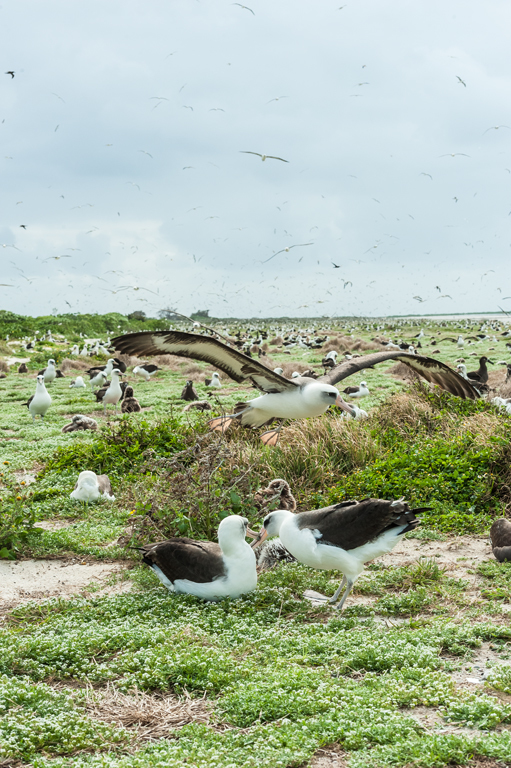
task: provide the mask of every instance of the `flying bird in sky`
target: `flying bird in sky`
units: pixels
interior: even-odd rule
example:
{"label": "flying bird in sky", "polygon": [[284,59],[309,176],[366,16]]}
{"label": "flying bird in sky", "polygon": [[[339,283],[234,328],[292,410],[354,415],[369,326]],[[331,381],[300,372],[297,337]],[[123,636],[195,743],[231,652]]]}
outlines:
{"label": "flying bird in sky", "polygon": [[255,152],[249,151],[240,151],[240,153],[244,153],[251,154],[261,157],[262,161],[264,161],[267,159],[274,159],[279,160],[286,163],[290,162],[282,158],[275,156],[271,156]]}
{"label": "flying bird in sky", "polygon": [[6,71],[5,74],[10,75],[12,80],[15,76],[15,72],[13,71]]}
{"label": "flying bird in sky", "polygon": [[255,14],[255,12],[250,8],[246,6],[236,2],[231,4],[235,5],[241,7],[241,8],[251,12],[254,16]]}
{"label": "flying bird in sky", "polygon": [[277,255],[283,252],[289,252],[292,248],[297,247],[301,247],[313,245],[313,243],[308,243],[306,244],[298,244],[287,247],[286,247],[275,253],[270,257],[262,262],[260,263],[266,263]]}

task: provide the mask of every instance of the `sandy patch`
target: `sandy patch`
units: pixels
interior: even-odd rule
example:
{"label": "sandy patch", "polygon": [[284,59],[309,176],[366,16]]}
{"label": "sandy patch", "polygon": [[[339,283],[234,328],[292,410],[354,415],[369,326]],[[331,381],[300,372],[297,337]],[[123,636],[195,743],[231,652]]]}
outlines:
{"label": "sandy patch", "polygon": [[44,530],[51,531],[56,531],[65,528],[69,527],[73,524],[65,519],[60,521],[40,521],[34,525],[34,528],[40,528]]}
{"label": "sandy patch", "polygon": [[5,362],[10,366],[16,363],[29,362],[30,358],[9,357],[5,359]]}
{"label": "sandy patch", "polygon": [[378,559],[376,562],[395,567],[399,566],[412,565],[422,558],[435,559],[439,566],[446,569],[446,575],[452,578],[467,580],[472,586],[485,579],[472,572],[480,562],[493,558],[492,550],[487,535],[463,535],[450,538],[444,541],[435,541],[416,539],[406,539],[396,546],[392,552]]}
{"label": "sandy patch", "polygon": [[130,587],[129,581],[109,587],[105,582],[108,577],[125,569],[125,565],[117,563],[103,563],[67,560],[42,560],[0,561],[0,611],[5,611],[29,600],[35,600],[58,596],[70,596],[92,587],[101,589],[95,594],[109,594],[127,591]]}
{"label": "sandy patch", "polygon": [[335,745],[332,747],[328,747],[323,749],[319,749],[315,754],[310,764],[310,768],[346,768],[348,765],[348,761],[349,755],[340,748]]}

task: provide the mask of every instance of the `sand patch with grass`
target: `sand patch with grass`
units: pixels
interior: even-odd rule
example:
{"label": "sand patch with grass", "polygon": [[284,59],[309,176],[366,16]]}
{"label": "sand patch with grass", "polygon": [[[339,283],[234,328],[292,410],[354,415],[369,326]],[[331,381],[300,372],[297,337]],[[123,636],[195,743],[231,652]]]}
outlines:
{"label": "sand patch with grass", "polygon": [[0,560],[0,612],[5,612],[28,600],[40,600],[56,596],[65,597],[90,591],[102,595],[118,593],[128,590],[130,586],[127,582],[111,584],[106,583],[110,577],[121,572],[125,568],[118,563],[100,563],[74,559],[72,560],[31,560],[9,561]]}

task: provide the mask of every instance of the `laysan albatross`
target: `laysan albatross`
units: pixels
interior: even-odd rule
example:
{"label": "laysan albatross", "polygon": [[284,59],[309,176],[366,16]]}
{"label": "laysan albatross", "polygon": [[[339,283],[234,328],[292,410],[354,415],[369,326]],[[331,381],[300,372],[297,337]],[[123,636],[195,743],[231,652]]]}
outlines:
{"label": "laysan albatross", "polygon": [[341,610],[354,584],[363,571],[365,563],[391,551],[405,533],[415,528],[420,522],[415,515],[429,508],[411,510],[404,500],[391,501],[376,499],[366,499],[361,502],[348,501],[324,508],[295,514],[288,510],[277,510],[268,514],[264,520],[262,529],[252,546],[256,547],[270,537],[279,536],[284,547],[301,563],[320,570],[336,569],[343,573],[342,583],[328,602],[336,603],[344,586],[346,588],[342,598],[336,608]]}
{"label": "laysan albatross", "polygon": [[143,561],[153,570],[160,580],[172,592],[190,594],[209,601],[217,601],[227,597],[236,598],[255,589],[257,585],[256,558],[254,551],[244,539],[248,535],[256,538],[257,534],[248,528],[248,520],[238,515],[231,515],[222,520],[218,529],[218,543],[178,537],[137,548],[142,553]]}
{"label": "laysan albatross", "polygon": [[[233,414],[213,419],[210,423],[211,429],[224,432],[236,418],[245,426],[258,427],[269,424],[274,419],[294,419],[307,418],[323,414],[329,406],[335,404],[348,413],[352,413],[352,407],[343,400],[335,384],[359,371],[385,361],[392,360],[403,362],[424,378],[463,398],[477,399],[478,391],[448,366],[432,358],[408,354],[401,351],[380,352],[352,359],[334,367],[329,373],[315,380],[303,377],[287,379],[239,351],[211,337],[177,331],[135,332],[114,338],[111,343],[115,349],[127,354],[144,356],[164,354],[171,354],[209,362],[238,383],[248,380],[264,393],[259,397],[237,405]],[[279,435],[280,427],[262,434],[261,438],[266,445],[276,445]]]}

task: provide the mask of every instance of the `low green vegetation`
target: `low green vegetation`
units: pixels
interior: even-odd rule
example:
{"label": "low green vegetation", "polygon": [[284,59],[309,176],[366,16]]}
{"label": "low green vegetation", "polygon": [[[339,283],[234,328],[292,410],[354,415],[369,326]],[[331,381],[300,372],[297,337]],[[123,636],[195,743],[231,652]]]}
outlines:
{"label": "low green vegetation", "polygon": [[[203,379],[212,369],[204,364],[170,357],[157,361],[162,369],[148,384],[127,374],[143,409],[141,413],[105,417],[89,391],[69,390],[69,378],[80,374],[90,361],[69,363],[69,347],[57,335],[77,336],[79,330],[94,335],[168,326],[168,322],[118,316],[24,318],[0,313],[0,331],[11,335],[7,350],[24,357],[13,337],[51,328],[56,342],[40,341],[28,362],[30,374],[16,374],[14,365],[0,382],[0,568],[22,568],[24,558],[120,564],[123,572],[110,577],[111,596],[103,583],[89,585],[73,597],[56,596],[5,608],[0,631],[0,765],[30,764],[37,768],[261,768],[307,766],[318,749],[338,744],[351,768],[435,768],[469,764],[474,756],[511,763],[511,628],[511,564],[483,558],[477,563],[455,555],[459,535],[478,541],[511,502],[511,418],[485,401],[464,401],[420,384],[408,384],[388,370],[368,370],[348,383],[367,381],[372,395],[360,403],[370,413],[367,421],[346,422],[333,410],[322,417],[285,426],[277,449],[262,448],[258,434],[235,427],[225,435],[209,432],[207,421],[255,392],[223,378],[222,390],[209,395]],[[238,600],[209,604],[189,596],[171,595],[131,548],[177,534],[214,540],[219,522],[230,513],[244,514],[256,528],[266,511],[254,501],[255,491],[277,476],[288,480],[301,511],[351,498],[404,496],[415,507],[428,507],[417,530],[408,535],[416,556],[401,561],[369,563],[341,614],[303,599],[305,589],[332,595],[340,581],[339,573],[314,571],[294,562],[260,575],[257,591]],[[49,387],[53,402],[44,422],[33,423],[23,404],[34,391],[34,374],[52,356],[67,375]],[[85,468],[110,475],[115,500],[84,504],[69,498],[79,472]],[[137,691],[159,703],[172,699],[182,711],[163,736],[145,738],[154,722],[137,708]],[[340,351],[376,350],[375,329],[340,326],[329,330]],[[183,413],[180,391],[186,379],[193,378],[200,397],[212,404],[212,411]],[[92,416],[100,424],[97,432],[61,433],[76,412]],[[125,709],[108,714],[89,703],[118,691]],[[439,327],[441,358],[454,363],[459,354],[454,344],[440,341],[453,331]],[[320,369],[323,351],[295,351],[298,363]],[[188,700],[203,701],[207,715],[201,723],[186,714]],[[267,364],[291,366],[291,357],[269,345]],[[453,548],[452,562],[442,565],[435,559],[435,545]],[[402,325],[395,334],[411,337],[419,328]],[[481,653],[488,656],[484,677],[479,671]],[[478,355],[489,351],[489,343],[477,347]]]}

